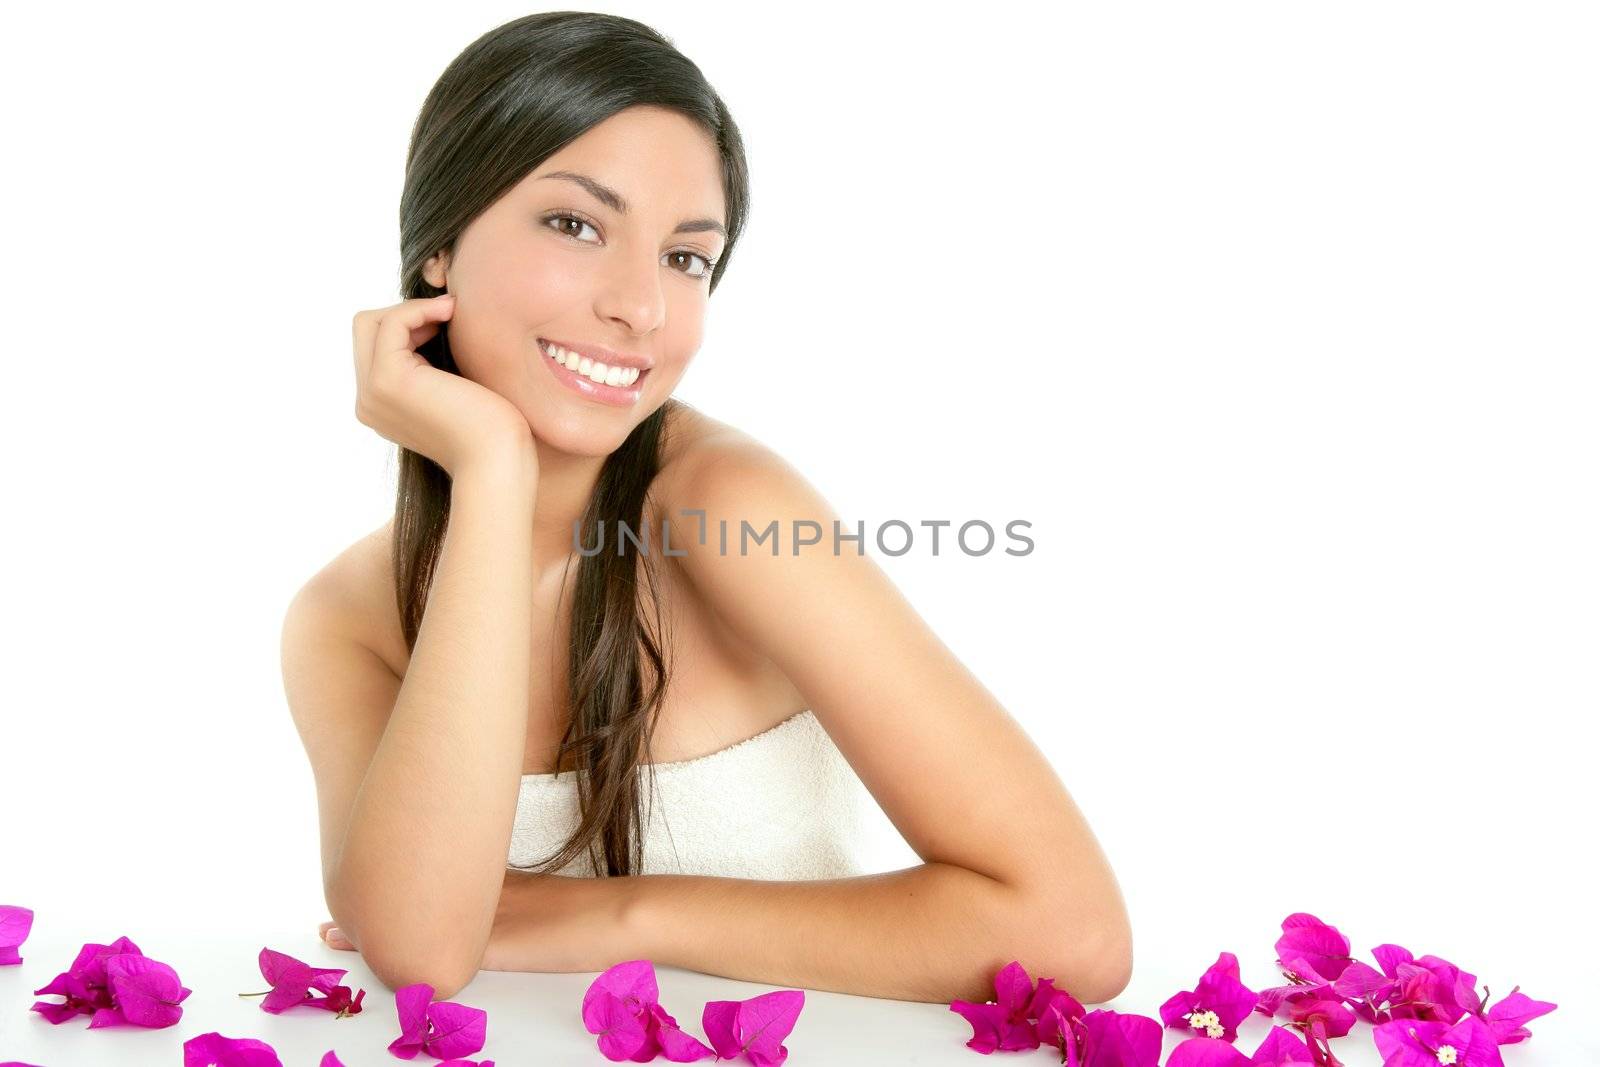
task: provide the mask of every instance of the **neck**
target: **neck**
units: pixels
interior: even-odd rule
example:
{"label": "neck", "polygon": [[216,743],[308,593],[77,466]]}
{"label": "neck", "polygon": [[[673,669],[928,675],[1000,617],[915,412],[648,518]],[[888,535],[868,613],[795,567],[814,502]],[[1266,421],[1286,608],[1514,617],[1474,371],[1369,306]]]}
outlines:
{"label": "neck", "polygon": [[559,451],[534,437],[539,467],[533,531],[533,549],[536,574],[541,574],[553,566],[559,567],[567,557],[575,555],[574,527],[587,509],[606,457],[573,454]]}

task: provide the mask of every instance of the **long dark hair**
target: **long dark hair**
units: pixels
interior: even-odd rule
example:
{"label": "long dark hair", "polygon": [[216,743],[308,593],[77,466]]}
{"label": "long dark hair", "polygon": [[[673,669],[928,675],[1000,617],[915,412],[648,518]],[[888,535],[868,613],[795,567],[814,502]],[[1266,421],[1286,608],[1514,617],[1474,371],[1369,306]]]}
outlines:
{"label": "long dark hair", "polygon": [[[449,249],[470,222],[550,155],[604,119],[632,105],[652,105],[673,109],[698,122],[713,138],[722,163],[727,239],[708,285],[715,292],[748,211],[748,171],[740,134],[726,107],[698,68],[657,31],[639,22],[610,14],[563,11],[527,15],[495,28],[471,43],[450,63],[429,92],[412,131],[400,208],[402,298],[438,296],[421,272],[428,257]],[[556,854],[525,869],[549,873],[586,852],[598,876],[638,873],[645,820],[638,780],[669,675],[653,554],[617,535],[622,522],[639,532],[649,487],[659,468],[659,449],[673,400],[644,419],[605,461],[580,526],[585,547],[609,530],[618,546],[580,559],[572,604],[568,697],[571,714],[559,749],[557,768],[570,760],[579,786],[580,824]],[[450,477],[429,458],[401,447],[399,457],[392,562],[399,613],[408,649],[414,649],[449,514]],[[446,325],[417,350],[435,367],[457,374]],[[640,599],[640,572],[656,607],[652,626]]]}

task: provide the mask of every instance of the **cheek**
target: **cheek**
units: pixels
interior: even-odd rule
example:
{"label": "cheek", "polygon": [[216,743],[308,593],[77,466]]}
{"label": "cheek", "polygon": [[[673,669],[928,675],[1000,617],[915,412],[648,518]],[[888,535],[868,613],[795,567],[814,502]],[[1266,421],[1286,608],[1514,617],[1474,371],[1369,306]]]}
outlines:
{"label": "cheek", "polygon": [[591,289],[590,275],[592,268],[586,257],[579,255],[562,255],[558,250],[528,253],[518,266],[507,271],[507,277],[516,279],[524,305],[538,314],[539,318],[547,318],[552,311],[558,312],[585,298]]}
{"label": "cheek", "polygon": [[525,248],[512,255],[502,256],[485,264],[489,298],[495,316],[507,325],[519,323],[529,328],[557,317],[575,302],[581,300],[589,289],[588,272],[581,256],[562,255],[556,250]]}
{"label": "cheek", "polygon": [[462,285],[463,294],[452,329],[452,345],[458,366],[470,379],[499,388],[509,386],[524,370],[536,347],[535,337],[540,326],[564,318],[574,302],[580,300],[588,288],[581,271],[574,270],[571,258],[523,249],[516,255],[486,255],[474,263],[470,285]]}

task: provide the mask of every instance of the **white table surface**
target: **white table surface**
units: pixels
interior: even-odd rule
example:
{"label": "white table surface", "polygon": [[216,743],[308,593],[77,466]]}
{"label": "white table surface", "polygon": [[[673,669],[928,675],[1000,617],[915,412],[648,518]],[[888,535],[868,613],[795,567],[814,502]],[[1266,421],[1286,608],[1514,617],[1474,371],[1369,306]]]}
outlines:
{"label": "white table surface", "polygon": [[[385,1048],[399,1031],[392,993],[375,980],[356,953],[331,950],[317,941],[314,928],[282,932],[263,941],[260,932],[206,935],[158,929],[102,931],[89,939],[106,943],[125,933],[149,956],[173,966],[192,993],[183,1003],[184,1017],[173,1027],[155,1030],[131,1026],[89,1030],[87,1014],[55,1026],[31,1009],[33,994],[70,965],[84,939],[71,940],[38,925],[21,950],[23,964],[0,967],[0,1062],[16,1060],[45,1067],[178,1067],[184,1040],[215,1029],[228,1037],[254,1037],[273,1045],[285,1067],[316,1067],[323,1053],[333,1048],[347,1067],[391,1067],[400,1061]],[[982,1056],[964,1046],[972,1028],[947,1006],[807,991],[805,1006],[787,1044],[792,1064],[975,1064],[996,1062],[1058,1063],[1050,1049]],[[579,1005],[594,975],[485,972],[450,999],[488,1011],[488,1042],[475,1059],[490,1057],[501,1067],[541,1064],[608,1064],[582,1023]],[[345,983],[368,991],[360,1015],[342,1019],[320,1009],[296,1008],[277,1016],[260,1010],[260,997],[240,998],[238,993],[266,991],[255,960],[263,943],[314,966],[348,967]],[[1595,1063],[1593,1038],[1580,1038],[1582,1004],[1532,1022],[1533,1041],[1501,1048],[1507,1067]],[[774,988],[657,965],[661,1002],[685,1030],[704,1040],[698,1018],[706,1000],[744,999]],[[1211,961],[1165,973],[1148,953],[1147,964],[1124,995],[1104,1007],[1156,1017],[1161,1001],[1190,984]],[[1333,1050],[1350,1067],[1374,1067],[1381,1063],[1366,1023],[1359,1023],[1348,1038],[1336,1040]],[[1237,1047],[1249,1055],[1271,1027],[1264,1017],[1255,1014],[1241,1028]],[[1166,1030],[1162,1061],[1183,1035]],[[1264,969],[1244,960],[1244,978],[1258,980]],[[439,1062],[420,1053],[416,1065]]]}

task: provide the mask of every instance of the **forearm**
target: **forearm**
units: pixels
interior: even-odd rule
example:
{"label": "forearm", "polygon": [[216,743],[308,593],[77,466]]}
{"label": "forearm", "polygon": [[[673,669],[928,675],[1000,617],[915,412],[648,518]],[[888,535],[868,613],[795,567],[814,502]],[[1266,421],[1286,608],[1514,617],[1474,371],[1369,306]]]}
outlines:
{"label": "forearm", "polygon": [[1104,987],[1099,976],[1113,969],[1096,958],[1097,931],[1082,931],[1071,945],[1044,932],[1059,928],[1049,913],[1013,887],[968,869],[943,863],[928,863],[903,870],[841,879],[779,882],[685,875],[645,875],[629,878],[629,934],[641,955],[663,964],[764,984],[924,1002],[992,1000],[994,974],[1015,958],[1036,978],[1048,977],[1086,1003]]}
{"label": "forearm", "polygon": [[477,961],[470,951],[486,942],[499,897],[526,738],[532,618],[532,521],[536,487],[530,468],[515,454],[497,466],[464,470],[453,483],[450,519],[410,662],[394,708],[354,800],[329,903],[336,918],[373,967],[418,980],[432,974],[437,984]]}

